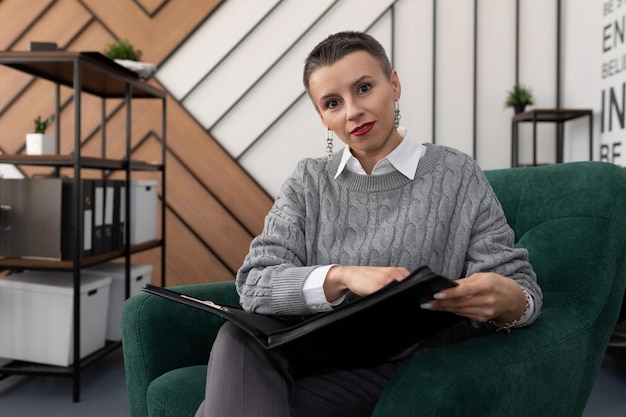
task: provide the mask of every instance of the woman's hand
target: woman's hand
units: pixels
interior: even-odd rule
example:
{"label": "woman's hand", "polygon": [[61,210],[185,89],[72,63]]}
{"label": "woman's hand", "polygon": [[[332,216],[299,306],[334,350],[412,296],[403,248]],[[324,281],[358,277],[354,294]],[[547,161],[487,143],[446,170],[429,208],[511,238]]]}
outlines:
{"label": "woman's hand", "polygon": [[458,286],[449,289],[443,290],[435,295],[435,299],[421,306],[433,310],[451,312],[479,322],[485,322],[492,320],[502,323],[507,323],[517,319],[522,315],[526,306],[526,298],[520,286],[512,279],[493,273],[475,273],[469,277],[457,280]]}
{"label": "woman's hand", "polygon": [[368,295],[376,291],[395,280],[399,281],[405,278],[409,275],[409,271],[405,268],[397,267],[346,266],[334,266],[329,271],[324,282],[323,288],[328,301],[332,302],[344,294],[349,291],[361,296]]}

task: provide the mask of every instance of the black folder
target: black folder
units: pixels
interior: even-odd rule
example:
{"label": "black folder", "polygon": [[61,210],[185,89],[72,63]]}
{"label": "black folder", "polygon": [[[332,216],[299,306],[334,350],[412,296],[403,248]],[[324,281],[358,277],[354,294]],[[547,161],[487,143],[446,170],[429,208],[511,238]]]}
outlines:
{"label": "black folder", "polygon": [[93,210],[94,216],[92,234],[92,249],[93,255],[98,255],[107,252],[107,248],[105,246],[104,214],[105,208],[105,180],[94,180],[93,185]]}
{"label": "black folder", "polygon": [[[73,229],[75,213],[74,197],[73,193],[74,183],[73,179],[63,179],[62,208],[62,248],[61,259],[74,259],[74,236]],[[82,226],[83,244],[82,257],[88,257],[93,255],[93,243],[92,239],[93,227],[93,180],[87,179],[80,180],[82,202],[81,206],[82,212]]]}
{"label": "black folder", "polygon": [[115,191],[114,180],[103,180],[104,192],[104,200],[103,223],[103,243],[102,248],[105,252],[109,252],[114,249],[114,243],[113,239],[114,233],[114,215]]}
{"label": "black folder", "polygon": [[124,216],[124,196],[125,190],[124,186],[125,182],[122,180],[113,180],[114,191],[113,214],[112,250],[118,250],[124,248],[125,244],[124,231],[125,231]]}
{"label": "black folder", "polygon": [[289,357],[343,366],[364,366],[390,359],[423,340],[463,320],[463,317],[445,312],[439,312],[422,309],[419,305],[432,299],[435,292],[458,285],[452,280],[433,273],[428,267],[421,267],[401,281],[394,281],[373,294],[343,304],[331,311],[304,317],[272,316],[250,313],[240,308],[219,305],[207,300],[200,300],[178,292],[148,284],[143,291],[209,312],[229,321],[248,333],[265,348],[279,352]]}

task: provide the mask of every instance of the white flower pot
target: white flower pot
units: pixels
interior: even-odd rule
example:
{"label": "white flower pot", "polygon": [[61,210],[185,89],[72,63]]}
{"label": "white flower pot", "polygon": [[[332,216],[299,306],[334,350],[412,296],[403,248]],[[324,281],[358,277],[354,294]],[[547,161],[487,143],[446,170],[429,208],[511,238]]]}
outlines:
{"label": "white flower pot", "polygon": [[55,154],[55,148],[54,139],[52,135],[43,134],[37,133],[30,133],[26,135],[26,153],[29,155],[48,155]]}

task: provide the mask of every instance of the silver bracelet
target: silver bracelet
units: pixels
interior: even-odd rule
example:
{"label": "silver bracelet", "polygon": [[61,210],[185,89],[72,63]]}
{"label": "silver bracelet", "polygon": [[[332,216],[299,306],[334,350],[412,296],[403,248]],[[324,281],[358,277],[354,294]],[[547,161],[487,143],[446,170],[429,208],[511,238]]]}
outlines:
{"label": "silver bracelet", "polygon": [[516,327],[526,316],[529,313],[531,300],[530,301],[530,296],[528,292],[522,288],[522,290],[525,296],[526,302],[525,308],[522,314],[516,319],[510,322],[504,323],[500,323],[493,320],[489,320],[488,323],[490,326],[496,329],[496,331],[503,331],[507,334],[509,334],[512,328]]}

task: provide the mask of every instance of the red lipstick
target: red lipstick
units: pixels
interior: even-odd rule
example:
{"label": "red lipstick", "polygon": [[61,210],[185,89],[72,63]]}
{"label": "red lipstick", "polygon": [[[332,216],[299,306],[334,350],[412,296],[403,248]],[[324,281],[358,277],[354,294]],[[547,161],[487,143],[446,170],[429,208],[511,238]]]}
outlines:
{"label": "red lipstick", "polygon": [[373,122],[368,122],[354,128],[350,133],[355,136],[359,136],[357,137],[363,136],[369,133],[373,128],[375,123]]}

